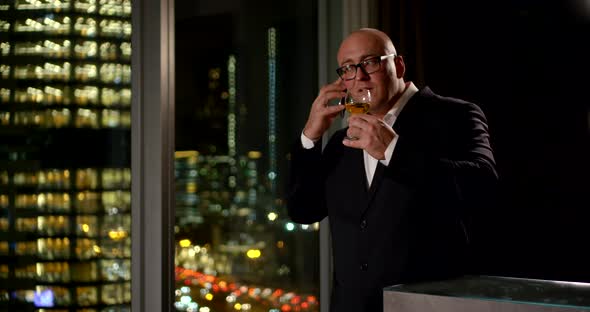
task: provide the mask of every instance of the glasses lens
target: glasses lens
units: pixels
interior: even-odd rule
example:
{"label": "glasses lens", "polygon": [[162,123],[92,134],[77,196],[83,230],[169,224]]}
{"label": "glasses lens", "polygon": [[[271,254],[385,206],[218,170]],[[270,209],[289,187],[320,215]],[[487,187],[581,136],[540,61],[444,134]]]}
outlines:
{"label": "glasses lens", "polygon": [[344,73],[344,79],[348,79],[347,80],[355,78],[356,74],[356,67],[349,67]]}
{"label": "glasses lens", "polygon": [[380,64],[379,58],[371,58],[373,59],[369,59],[363,62],[361,66],[362,66],[366,73],[370,74],[379,70]]}
{"label": "glasses lens", "polygon": [[343,66],[345,67],[338,68],[337,71],[341,78],[347,80],[353,79],[355,76],[356,71],[356,67],[352,66]]}

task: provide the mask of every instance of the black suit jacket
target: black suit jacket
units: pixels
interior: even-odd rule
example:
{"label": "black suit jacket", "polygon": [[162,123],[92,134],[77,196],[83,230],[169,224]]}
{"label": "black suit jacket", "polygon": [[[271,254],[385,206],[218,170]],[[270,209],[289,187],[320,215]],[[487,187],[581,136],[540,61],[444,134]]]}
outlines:
{"label": "black suit jacket", "polygon": [[367,187],[362,150],[348,148],[342,144],[346,129],[335,132],[322,152],[320,141],[311,150],[304,149],[299,140],[292,150],[287,202],[288,212],[294,222],[309,224],[329,217],[333,248],[334,269],[331,311],[382,311],[382,289],[387,286],[429,279],[440,279],[460,274],[464,268],[463,258],[468,236],[465,220],[470,209],[477,209],[478,201],[485,201],[487,192],[497,179],[485,116],[476,105],[460,100],[438,96],[426,87],[414,95],[405,106],[394,125],[394,130],[400,136],[388,167],[379,162],[370,188]]}

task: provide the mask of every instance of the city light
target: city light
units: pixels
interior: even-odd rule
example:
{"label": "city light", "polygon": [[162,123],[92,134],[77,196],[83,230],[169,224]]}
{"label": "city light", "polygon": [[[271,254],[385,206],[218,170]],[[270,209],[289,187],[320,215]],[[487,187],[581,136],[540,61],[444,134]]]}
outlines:
{"label": "city light", "polygon": [[278,216],[279,215],[273,212],[269,213],[267,216],[268,220],[273,221],[275,221],[277,218]]}
{"label": "city light", "polygon": [[194,157],[198,157],[199,154],[198,151],[194,151],[188,150],[190,151],[175,151],[175,158],[185,158]]}
{"label": "city light", "polygon": [[279,101],[277,101],[277,55],[278,57],[277,40],[278,35],[276,28],[270,27],[267,32],[267,44],[268,50],[267,54],[268,70],[268,134],[269,172],[267,175],[271,183],[270,190],[274,194],[276,187],[277,155],[277,144],[276,140],[277,132],[277,123],[278,107]]}
{"label": "city light", "polygon": [[113,240],[119,240],[124,238],[127,237],[127,232],[121,229],[117,230],[111,230],[108,232],[108,236]]}
{"label": "city light", "polygon": [[228,152],[229,156],[234,157],[236,156],[236,133],[237,129],[236,114],[236,71],[237,63],[235,55],[230,55],[228,62],[228,82],[229,92],[227,96],[228,98]]}
{"label": "city light", "polygon": [[286,223],[285,227],[287,231],[293,231],[295,229],[295,225],[293,223],[289,222],[287,223]]}
{"label": "city light", "polygon": [[258,249],[249,249],[246,254],[248,258],[255,259],[259,258],[261,255],[261,251]]}
{"label": "city light", "polygon": [[253,159],[259,159],[262,155],[263,154],[259,151],[249,151],[248,154],[248,158]]}
{"label": "city light", "polygon": [[184,248],[190,247],[191,245],[191,241],[188,239],[183,239],[179,241],[179,245]]}
{"label": "city light", "polygon": [[180,301],[181,303],[185,304],[189,304],[192,300],[193,299],[189,296],[185,295],[186,296],[181,296]]}

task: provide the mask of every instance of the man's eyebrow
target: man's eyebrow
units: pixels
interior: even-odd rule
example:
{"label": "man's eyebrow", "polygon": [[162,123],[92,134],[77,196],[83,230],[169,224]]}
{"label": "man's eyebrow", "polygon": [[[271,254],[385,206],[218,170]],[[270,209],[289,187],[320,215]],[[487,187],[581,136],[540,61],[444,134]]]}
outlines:
{"label": "man's eyebrow", "polygon": [[350,65],[353,63],[354,63],[352,59],[349,58],[349,59],[344,60],[343,62],[339,64],[339,66],[343,66]]}
{"label": "man's eyebrow", "polygon": [[372,53],[364,55],[361,58],[361,62],[367,59],[376,57],[380,56],[377,54]]}
{"label": "man's eyebrow", "polygon": [[[361,55],[359,63],[362,62],[367,59],[377,57],[379,56],[379,54],[371,53]],[[347,59],[338,66],[342,66],[340,67],[348,65],[356,64],[356,62],[349,58]]]}

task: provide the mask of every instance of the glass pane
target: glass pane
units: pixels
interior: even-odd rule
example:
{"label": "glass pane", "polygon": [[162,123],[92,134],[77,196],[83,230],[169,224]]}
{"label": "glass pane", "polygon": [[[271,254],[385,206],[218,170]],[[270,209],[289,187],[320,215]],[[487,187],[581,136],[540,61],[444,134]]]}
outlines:
{"label": "glass pane", "polygon": [[176,2],[176,53],[176,150],[175,159],[176,191],[176,277],[175,308],[180,311],[319,311],[319,224],[304,226],[291,223],[286,213],[282,184],[286,176],[286,157],[290,144],[297,138],[317,90],[317,1],[283,1],[262,0],[253,2],[225,1]]}
{"label": "glass pane", "polygon": [[130,71],[130,2],[123,0],[72,0],[52,1],[0,0],[0,201],[0,311],[89,311],[100,312],[130,311],[131,231],[130,110],[131,94]]}

